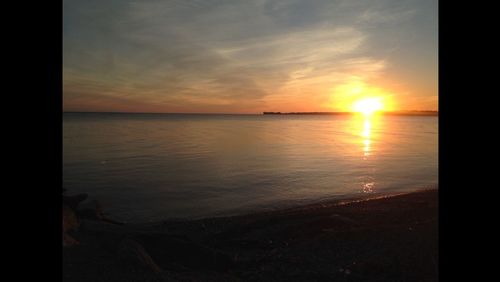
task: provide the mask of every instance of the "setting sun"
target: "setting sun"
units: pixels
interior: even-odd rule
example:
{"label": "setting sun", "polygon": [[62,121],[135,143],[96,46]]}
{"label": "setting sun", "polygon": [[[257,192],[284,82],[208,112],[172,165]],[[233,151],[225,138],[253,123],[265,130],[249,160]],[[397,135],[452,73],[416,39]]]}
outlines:
{"label": "setting sun", "polygon": [[381,103],[380,98],[369,98],[365,99],[359,100],[355,102],[353,107],[355,112],[360,112],[366,115],[369,115],[376,111],[382,110],[383,106],[382,101]]}

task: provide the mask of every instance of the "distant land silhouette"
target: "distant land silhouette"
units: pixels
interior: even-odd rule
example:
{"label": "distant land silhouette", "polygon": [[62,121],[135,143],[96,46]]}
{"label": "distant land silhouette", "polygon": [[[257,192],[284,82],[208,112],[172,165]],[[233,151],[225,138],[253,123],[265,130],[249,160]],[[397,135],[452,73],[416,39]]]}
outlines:
{"label": "distant land silhouette", "polygon": [[[353,114],[356,112],[263,112],[264,115],[348,115]],[[414,116],[438,116],[438,111],[418,111],[414,110],[416,111],[399,111],[379,112],[382,114],[387,115],[391,115]]]}
{"label": "distant land silhouette", "polygon": [[[234,113],[192,113],[170,112],[111,112],[105,111],[101,112],[89,111],[88,112],[82,111],[63,111],[63,113],[68,114],[116,114],[118,115],[123,114],[130,115],[128,114],[151,115],[260,115],[258,114],[250,114],[246,113],[242,114]],[[276,112],[266,111],[261,114],[268,115],[351,115],[357,112]],[[438,116],[438,111],[391,111],[385,112],[381,111],[380,113],[384,115],[390,115],[413,116]]]}

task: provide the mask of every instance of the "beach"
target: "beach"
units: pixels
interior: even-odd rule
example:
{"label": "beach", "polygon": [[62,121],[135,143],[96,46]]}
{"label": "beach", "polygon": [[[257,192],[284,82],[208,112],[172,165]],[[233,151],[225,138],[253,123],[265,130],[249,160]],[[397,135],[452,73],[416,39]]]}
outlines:
{"label": "beach", "polygon": [[96,220],[82,219],[80,229],[72,234],[81,244],[63,248],[63,281],[438,281],[438,189],[433,189],[395,195],[388,195],[374,199],[331,201],[274,211],[227,217],[218,217],[193,220],[164,221],[152,223],[118,225]]}

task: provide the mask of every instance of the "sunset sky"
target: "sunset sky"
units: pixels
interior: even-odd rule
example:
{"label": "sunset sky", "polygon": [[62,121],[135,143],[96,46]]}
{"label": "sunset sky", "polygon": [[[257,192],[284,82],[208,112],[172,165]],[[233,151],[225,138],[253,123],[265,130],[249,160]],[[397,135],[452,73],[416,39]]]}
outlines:
{"label": "sunset sky", "polygon": [[438,0],[341,0],[143,0],[139,1],[117,0],[64,0],[63,31],[63,111],[225,113],[258,113],[265,111],[350,111],[354,102],[362,98],[379,97],[384,105],[384,110],[437,110],[438,98]]}

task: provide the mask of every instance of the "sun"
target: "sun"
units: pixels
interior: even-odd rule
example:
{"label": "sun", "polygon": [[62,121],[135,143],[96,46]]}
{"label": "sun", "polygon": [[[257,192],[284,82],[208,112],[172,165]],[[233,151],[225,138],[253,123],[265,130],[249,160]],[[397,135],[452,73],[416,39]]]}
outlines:
{"label": "sun", "polygon": [[364,114],[366,115],[370,115],[376,111],[382,110],[383,109],[383,105],[380,98],[368,98],[360,100],[359,100],[354,103],[353,108],[355,112],[359,112]]}

